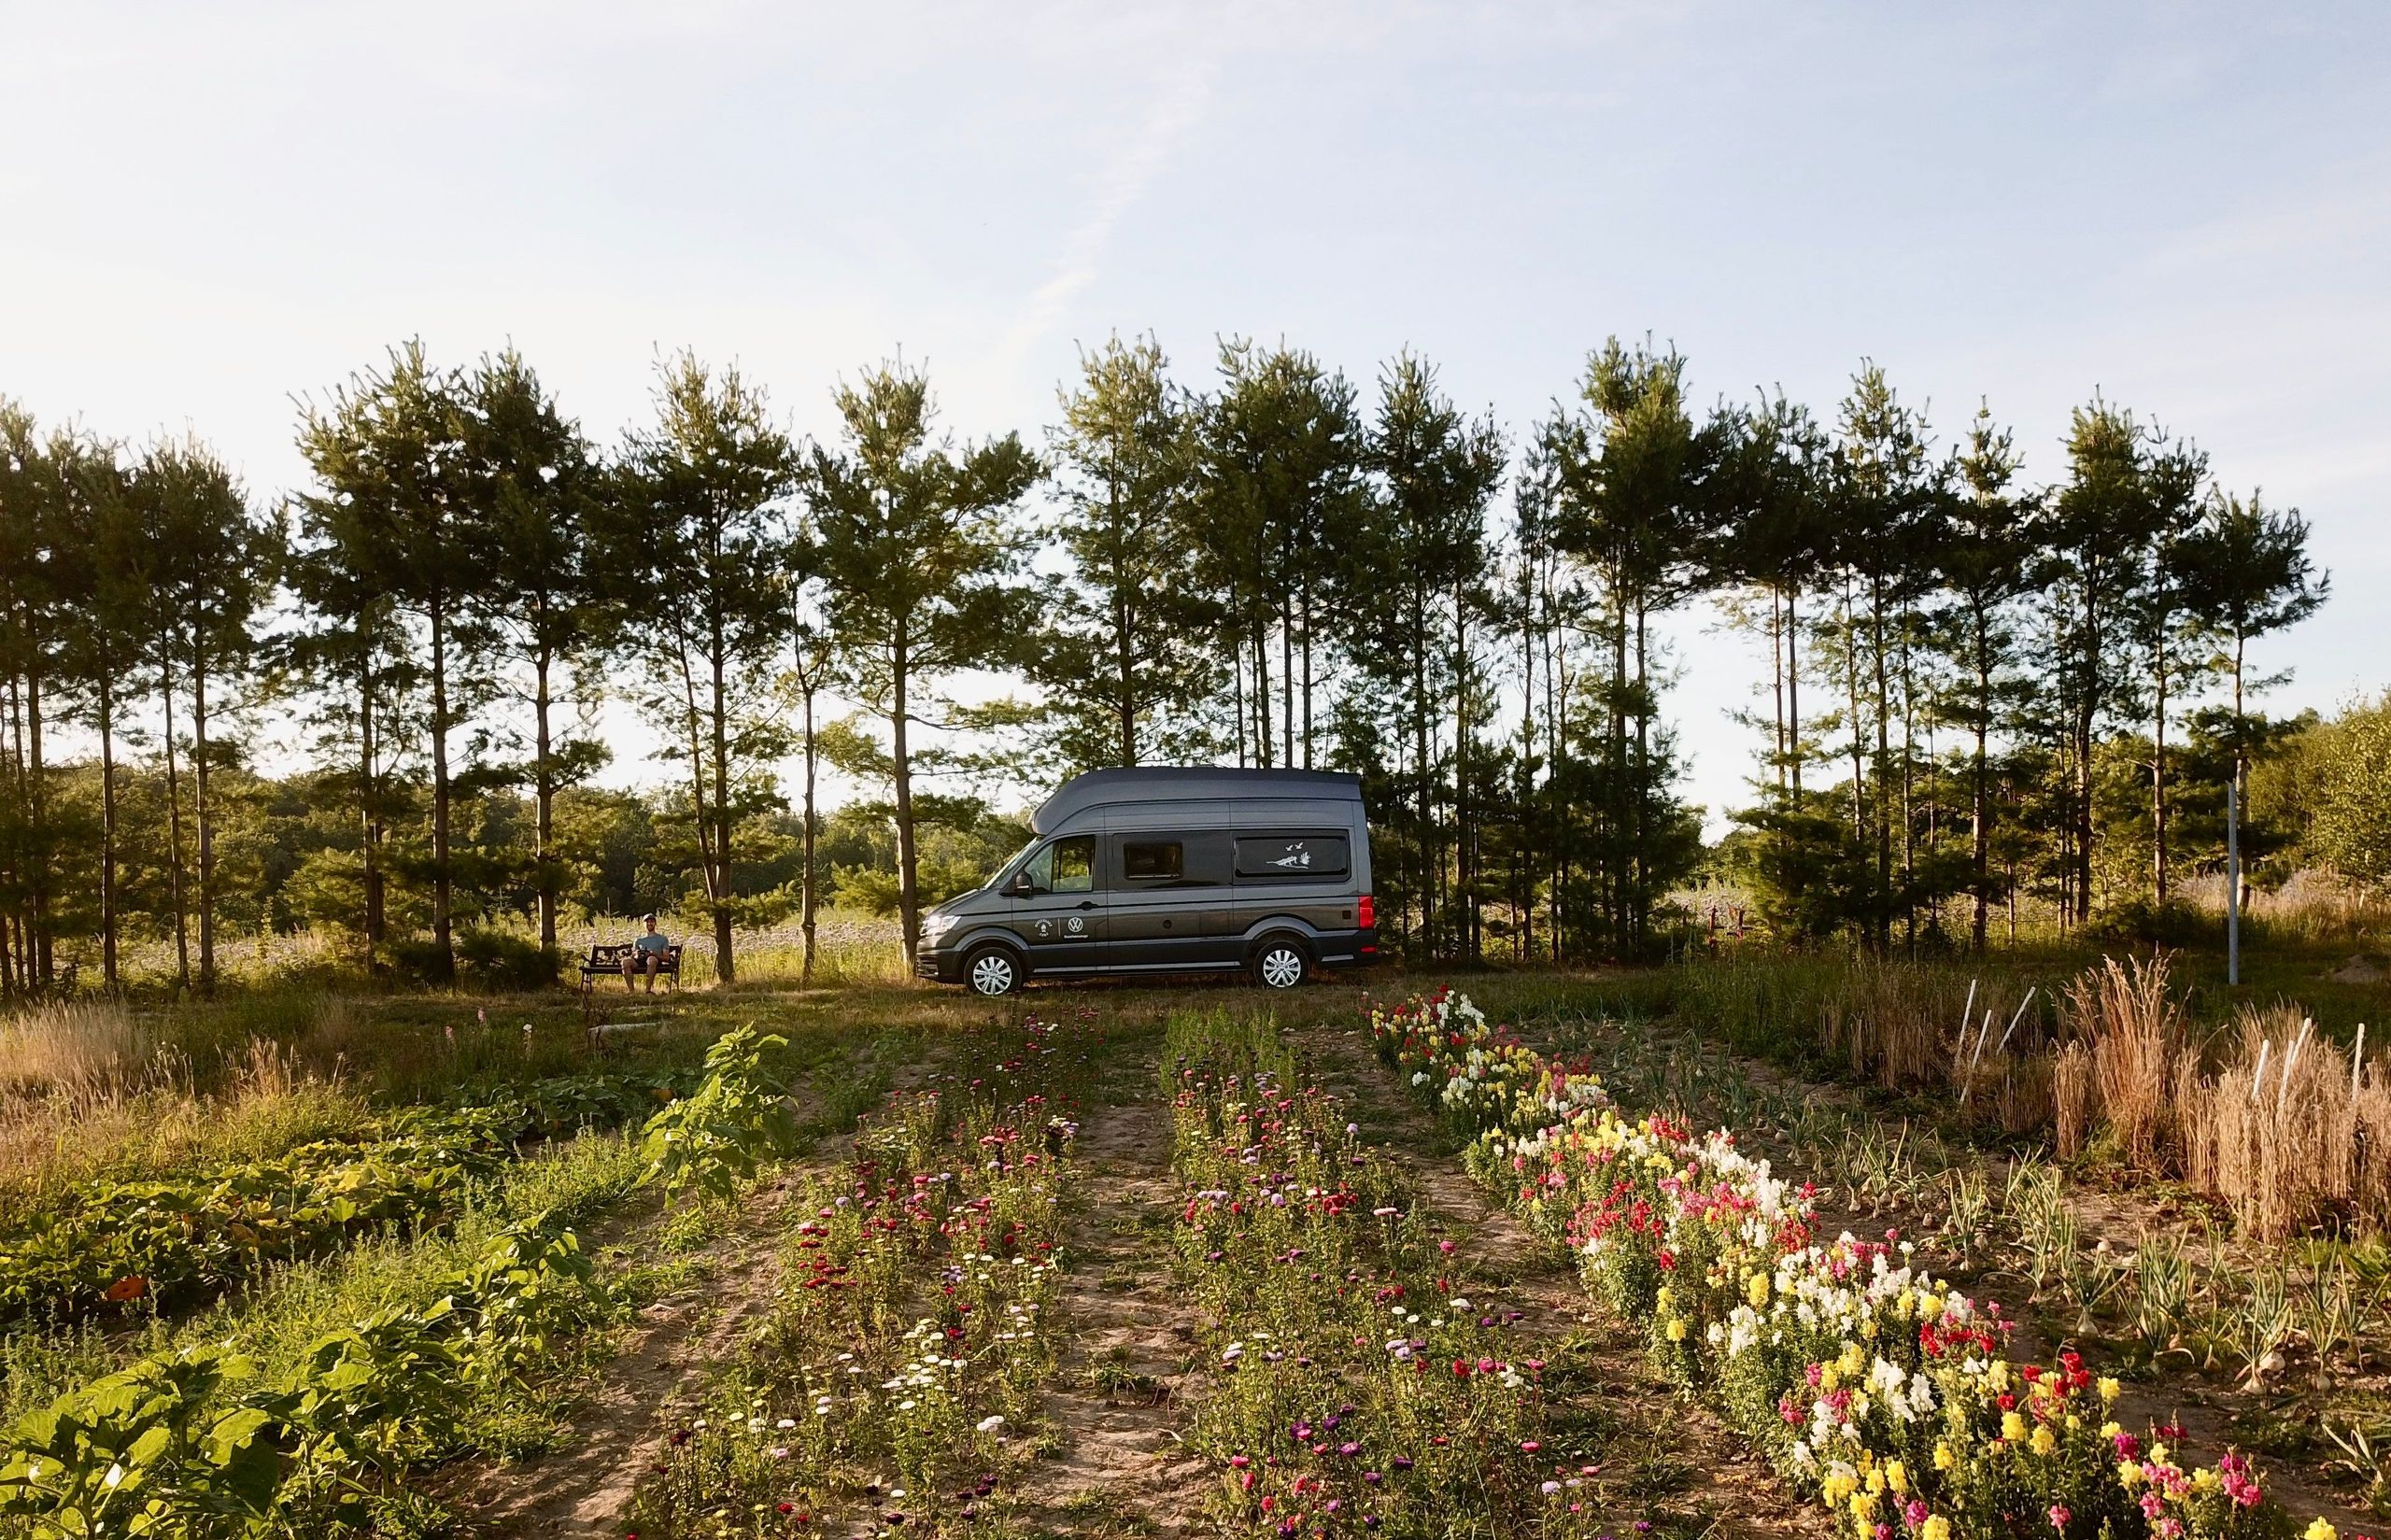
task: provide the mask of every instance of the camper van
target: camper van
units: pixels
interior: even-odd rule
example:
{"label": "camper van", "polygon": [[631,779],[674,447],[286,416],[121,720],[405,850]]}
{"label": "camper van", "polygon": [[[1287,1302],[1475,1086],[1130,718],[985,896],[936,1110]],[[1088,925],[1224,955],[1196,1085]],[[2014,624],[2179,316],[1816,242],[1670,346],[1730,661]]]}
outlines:
{"label": "camper van", "polygon": [[1323,968],[1369,964],[1376,954],[1367,827],[1357,776],[1291,770],[1141,768],[1088,772],[1065,784],[1032,816],[1033,840],[984,885],[934,907],[924,918],[918,974],[990,996],[1012,993],[1029,978],[1245,970],[1267,989],[1294,988]]}

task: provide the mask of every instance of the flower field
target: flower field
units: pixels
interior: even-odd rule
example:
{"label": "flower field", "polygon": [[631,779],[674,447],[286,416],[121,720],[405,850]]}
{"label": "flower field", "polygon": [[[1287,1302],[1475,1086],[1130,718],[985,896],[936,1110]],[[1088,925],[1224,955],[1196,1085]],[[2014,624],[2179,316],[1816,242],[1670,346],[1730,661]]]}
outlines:
{"label": "flower field", "polygon": [[842,1168],[801,1183],[785,1202],[780,1289],[748,1351],[724,1370],[700,1412],[673,1429],[640,1493],[635,1533],[658,1537],[873,1533],[999,1534],[1008,1531],[1009,1487],[1040,1434],[1040,1386],[1053,1369],[1056,1236],[1076,1127],[1058,1106],[1054,1031],[1032,1020],[1020,1034],[987,1033],[929,1088],[898,1095],[866,1123]]}
{"label": "flower field", "polygon": [[1451,1287],[1451,1241],[1432,1235],[1416,1196],[1386,1160],[1365,1151],[1337,1101],[1303,1073],[1274,1021],[1211,1014],[1174,1018],[1166,1048],[1166,1075],[1174,1101],[1173,1162],[1187,1189],[1176,1235],[1181,1279],[1197,1306],[1215,1380],[1187,1436],[1221,1471],[1213,1505],[1227,1533],[1283,1536],[1592,1535],[1609,1531],[1587,1492],[1591,1474],[1565,1411],[1545,1393],[1547,1363],[1511,1330],[1521,1316],[1493,1297],[1468,1298]]}
{"label": "flower field", "polygon": [[[2369,1528],[2319,1439],[2302,1455],[2273,1408],[2373,1395],[2368,1317],[2334,1337],[2296,1296],[2271,1335],[2164,1301],[2156,1243],[2119,1258],[2057,1233],[2084,1175],[2025,1145],[1996,1153],[1876,1103],[1710,1051],[1699,1033],[1629,1023],[1601,1007],[1614,982],[1487,978],[1500,1018],[1444,990],[1370,1012],[1352,993],[1121,988],[979,1005],[906,988],[636,1000],[638,1031],[590,1038],[591,1063],[459,1033],[471,1078],[384,1077],[176,1106],[262,1109],[241,1137],[91,1145],[84,1181],[25,1181],[0,1229],[0,1540],[115,1535],[653,1540],[955,1538],[1680,1540],[1728,1533],[1902,1540],[2337,1537]],[[346,1005],[352,1040],[449,1054],[440,1007]]]}
{"label": "flower field", "polygon": [[1853,1534],[1877,1540],[1914,1533],[1925,1540],[2030,1533],[2223,1537],[2269,1533],[2277,1526],[2253,1463],[2229,1448],[2198,1464],[2173,1427],[2125,1429],[2110,1414],[2119,1388],[2069,1351],[2051,1363],[2015,1363],[2006,1353],[2013,1328],[1995,1303],[1974,1301],[1928,1271],[1909,1240],[1820,1236],[1811,1190],[1744,1153],[1729,1130],[1700,1136],[1661,1115],[1637,1117],[1613,1105],[1596,1080],[1498,1031],[1465,996],[1441,992],[1371,1014],[1378,1053],[1425,1100],[1471,1137],[1464,1157],[1472,1174],[1576,1258],[1586,1283],[1620,1313],[1647,1324],[1654,1358],[1683,1386],[1706,1399]]}

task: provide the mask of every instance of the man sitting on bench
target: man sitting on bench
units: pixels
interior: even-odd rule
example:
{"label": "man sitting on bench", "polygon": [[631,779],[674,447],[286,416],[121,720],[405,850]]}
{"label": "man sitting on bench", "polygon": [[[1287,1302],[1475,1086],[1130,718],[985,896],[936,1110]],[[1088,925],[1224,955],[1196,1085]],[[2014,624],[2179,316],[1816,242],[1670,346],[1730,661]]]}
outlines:
{"label": "man sitting on bench", "polygon": [[645,932],[635,940],[633,951],[624,956],[621,966],[628,991],[635,979],[644,971],[646,978],[645,992],[652,993],[658,971],[668,964],[673,944],[658,931],[657,914],[650,912],[643,916]]}

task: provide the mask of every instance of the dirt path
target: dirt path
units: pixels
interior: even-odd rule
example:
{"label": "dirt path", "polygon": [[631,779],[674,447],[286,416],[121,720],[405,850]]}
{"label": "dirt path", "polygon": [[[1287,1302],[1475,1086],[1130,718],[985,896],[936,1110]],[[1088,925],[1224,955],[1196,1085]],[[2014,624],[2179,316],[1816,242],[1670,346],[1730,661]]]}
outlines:
{"label": "dirt path", "polygon": [[1054,1456],[1034,1465],[1015,1493],[1042,1534],[1178,1536],[1206,1533],[1201,1499],[1212,1473],[1177,1440],[1185,1401],[1201,1391],[1188,1368],[1196,1324],[1171,1286],[1170,1234],[1179,1191],[1167,1164],[1172,1137],[1169,1113],[1154,1082],[1156,1059],[1151,1052],[1114,1065],[1106,1085],[1083,1108],[1075,1196],[1065,1217],[1061,1307],[1068,1334],[1043,1408],[1054,1439]]}
{"label": "dirt path", "polygon": [[1593,1420],[1603,1440],[1603,1479],[1622,1504],[1649,1505],[1678,1520],[1677,1528],[1717,1536],[1826,1536],[1834,1532],[1822,1514],[1786,1487],[1763,1460],[1705,1407],[1685,1398],[1651,1367],[1638,1329],[1611,1316],[1584,1292],[1571,1265],[1467,1176],[1454,1156],[1439,1154],[1440,1131],[1434,1118],[1396,1084],[1372,1053],[1365,1028],[1323,1027],[1304,1032],[1299,1040],[1314,1059],[1318,1081],[1342,1098],[1381,1153],[1398,1163],[1442,1221],[1467,1272],[1503,1290],[1507,1306],[1527,1312],[1521,1327],[1539,1342],[1573,1341],[1591,1369],[1592,1383],[1571,1388],[1600,1414]]}
{"label": "dirt path", "polygon": [[644,1307],[592,1393],[571,1408],[568,1446],[508,1466],[481,1469],[469,1487],[452,1494],[475,1533],[502,1540],[619,1540],[637,1482],[649,1466],[648,1455],[675,1416],[694,1403],[709,1365],[730,1359],[748,1327],[770,1307],[778,1280],[776,1215],[797,1176],[789,1174],[757,1194],[740,1223],[698,1253],[698,1281]]}

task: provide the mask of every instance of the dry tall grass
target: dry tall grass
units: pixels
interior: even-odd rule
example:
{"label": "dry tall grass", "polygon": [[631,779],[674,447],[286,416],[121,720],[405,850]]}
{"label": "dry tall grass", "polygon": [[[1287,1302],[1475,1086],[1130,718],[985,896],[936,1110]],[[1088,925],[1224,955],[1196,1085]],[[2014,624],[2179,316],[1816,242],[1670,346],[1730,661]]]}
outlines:
{"label": "dry tall grass", "polygon": [[[2177,1067],[2190,1050],[2182,1003],[2171,994],[2164,957],[2123,962],[2111,957],[2079,974],[2063,991],[2061,1019],[2064,1045],[2053,1078],[2062,1104],[2073,1099],[2077,1119],[2096,1113],[2114,1132],[2126,1157],[2138,1167],[2158,1171],[2174,1144]],[[2072,1142],[2063,1118],[2059,1142],[2064,1152]],[[2088,1073],[2090,1095],[2073,1082]]]}
{"label": "dry tall grass", "polygon": [[2313,1023],[2290,1005],[2242,1012],[2233,1059],[2213,1076],[2195,1077],[2183,1086],[2184,1174],[2195,1184],[2229,1203],[2245,1232],[2277,1239],[2310,1228],[2377,1231],[2391,1222],[2391,1089],[2379,1064],[2366,1057],[2363,1035],[2345,1052],[2316,1038]]}
{"label": "dry tall grass", "polygon": [[309,1072],[294,1053],[268,1038],[252,1039],[212,1091],[198,1090],[188,1060],[173,1049],[156,1047],[151,1031],[120,1004],[46,1005],[0,1020],[0,1224],[10,1223],[50,1204],[69,1190],[109,1176],[155,1171],[199,1160],[267,1155],[353,1127],[367,1112],[361,1099],[338,1081]]}

